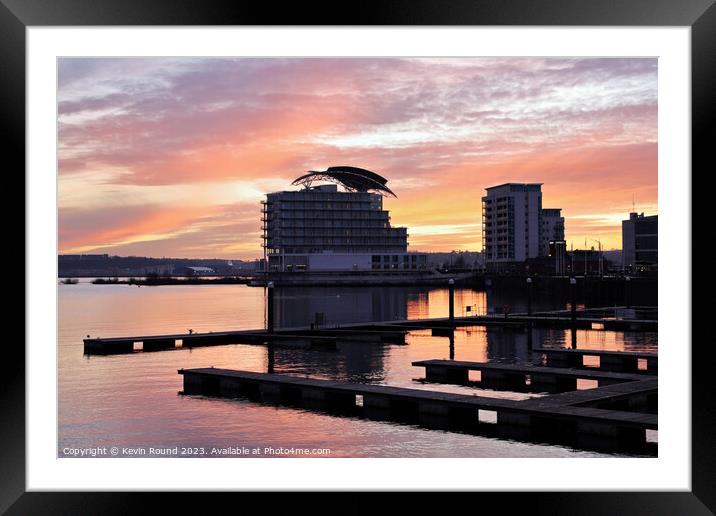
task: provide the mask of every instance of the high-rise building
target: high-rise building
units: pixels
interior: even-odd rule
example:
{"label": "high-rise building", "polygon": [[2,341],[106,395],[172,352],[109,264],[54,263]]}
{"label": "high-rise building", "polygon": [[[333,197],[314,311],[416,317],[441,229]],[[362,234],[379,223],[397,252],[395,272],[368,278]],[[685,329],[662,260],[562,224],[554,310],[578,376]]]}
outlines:
{"label": "high-rise building", "polygon": [[623,267],[627,270],[635,272],[644,268],[650,268],[658,264],[658,215],[646,216],[642,213],[630,212],[628,220],[622,220],[622,253]]}
{"label": "high-rise building", "polygon": [[540,243],[542,202],[541,183],[507,183],[486,189],[487,195],[482,198],[483,249],[485,254],[485,260],[488,267],[495,264],[511,262],[523,262],[528,259],[538,257],[541,253]]}
{"label": "high-rise building", "polygon": [[561,215],[561,209],[557,208],[545,208],[541,210],[541,231],[540,236],[541,244],[541,248],[540,252],[541,256],[551,256],[550,249],[550,242],[557,242],[565,240],[565,232],[564,219]]}
{"label": "high-rise building", "polygon": [[[428,255],[407,252],[408,240],[407,228],[391,226],[389,211],[383,209],[383,195],[396,196],[386,185],[387,180],[374,172],[354,167],[329,167],[326,171],[308,173],[294,180],[293,185],[304,186],[301,190],[267,193],[262,209],[263,244],[269,272],[324,271],[358,271],[362,270],[385,271],[426,269]],[[312,185],[316,181],[327,181],[334,184]]]}

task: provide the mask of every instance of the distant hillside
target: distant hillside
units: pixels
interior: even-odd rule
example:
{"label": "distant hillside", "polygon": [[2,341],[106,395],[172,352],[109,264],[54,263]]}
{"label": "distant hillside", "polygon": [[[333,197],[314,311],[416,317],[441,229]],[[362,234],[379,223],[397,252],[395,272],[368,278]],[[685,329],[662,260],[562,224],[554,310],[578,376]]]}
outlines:
{"label": "distant hillside", "polygon": [[255,267],[255,262],[251,261],[216,259],[194,259],[138,257],[134,256],[124,257],[102,254],[98,255],[58,255],[58,277],[101,277],[144,276],[148,274],[175,275],[185,275],[187,267],[209,267],[218,275],[226,275],[239,274],[253,271]]}

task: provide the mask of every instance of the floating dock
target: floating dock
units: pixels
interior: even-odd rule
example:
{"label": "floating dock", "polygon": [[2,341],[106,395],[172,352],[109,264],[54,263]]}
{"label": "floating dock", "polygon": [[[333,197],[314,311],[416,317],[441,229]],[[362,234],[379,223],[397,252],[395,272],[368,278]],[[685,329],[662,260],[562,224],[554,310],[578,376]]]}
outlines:
{"label": "floating dock", "polygon": [[154,351],[232,344],[258,344],[263,345],[270,342],[284,344],[293,347],[322,347],[335,348],[337,339],[335,336],[316,334],[312,335],[285,333],[276,333],[270,334],[260,330],[251,330],[247,331],[236,331],[164,335],[154,335],[127,337],[103,338],[84,338],[84,353],[89,355],[96,354],[106,355],[113,354],[131,353],[135,351]]}
{"label": "floating dock", "polygon": [[634,323],[642,331],[656,331],[656,321],[629,321],[602,319],[571,319],[562,317],[517,316],[471,316],[465,317],[400,320],[347,324],[334,327],[303,327],[276,329],[272,332],[263,329],[158,335],[100,338],[90,337],[84,339],[84,354],[109,354],[130,353],[138,350],[149,351],[171,350],[180,347],[188,347],[233,344],[265,344],[269,342],[293,343],[298,346],[318,346],[335,345],[336,340],[373,340],[396,344],[404,343],[405,335],[408,331],[430,329],[434,336],[450,336],[456,328],[470,326],[493,326],[518,329],[531,327],[576,328],[618,329],[633,329]]}
{"label": "floating dock", "polygon": [[[528,391],[541,392],[564,392],[577,390],[577,380],[594,380],[598,387],[620,383],[644,380],[643,375],[584,369],[569,369],[556,367],[530,366],[494,363],[447,360],[424,360],[412,362],[413,366],[426,368],[425,380],[429,382],[469,385],[474,384],[482,388],[512,390],[518,392]],[[469,371],[480,371],[480,380],[470,381]]]}
{"label": "floating dock", "polygon": [[[658,357],[657,353],[620,351],[607,351],[588,349],[568,349],[532,348],[533,355],[541,356],[543,365],[558,367],[584,368],[584,357],[599,357],[599,369],[603,371],[621,372],[639,374],[658,375]],[[642,370],[639,366],[640,362],[645,366]]]}
{"label": "floating dock", "polygon": [[658,411],[658,379],[648,377],[639,381],[615,384],[594,389],[588,389],[568,392],[547,396],[531,398],[522,402],[525,406],[546,407],[554,405],[563,405],[591,407],[630,412],[642,412],[656,415]]}
{"label": "floating dock", "polygon": [[[178,370],[183,377],[183,394],[225,397],[243,397],[262,402],[285,404],[364,417],[370,419],[402,421],[432,428],[458,429],[528,441],[558,442],[590,449],[629,450],[644,453],[655,453],[655,444],[647,442],[646,430],[657,430],[657,415],[648,413],[619,411],[587,406],[597,397],[603,404],[616,395],[622,401],[633,396],[642,397],[656,392],[656,382],[651,380],[630,382],[632,393],[627,389],[613,391],[614,385],[589,390],[589,396],[560,398],[547,402],[537,403],[532,400],[518,401],[463,394],[458,394],[388,386],[363,384],[225,369],[201,368]],[[487,422],[483,412],[493,413],[495,422]]]}

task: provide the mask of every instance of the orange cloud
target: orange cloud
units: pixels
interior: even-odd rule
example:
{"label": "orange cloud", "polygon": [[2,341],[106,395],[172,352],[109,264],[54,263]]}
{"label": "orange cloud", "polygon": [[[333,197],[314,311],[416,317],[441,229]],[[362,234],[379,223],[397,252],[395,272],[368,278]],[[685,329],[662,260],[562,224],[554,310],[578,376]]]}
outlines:
{"label": "orange cloud", "polygon": [[141,209],[135,212],[129,211],[124,217],[113,220],[106,220],[103,226],[91,228],[85,232],[79,232],[72,236],[62,236],[71,233],[67,226],[73,218],[91,216],[91,214],[75,213],[71,217],[68,213],[60,217],[61,252],[71,253],[76,252],[80,249],[92,249],[102,247],[111,247],[130,244],[147,240],[159,240],[189,231],[194,223],[211,213],[211,208],[183,207],[178,207],[152,210]]}
{"label": "orange cloud", "polygon": [[656,123],[657,116],[656,59],[562,59],[468,58],[458,59],[61,59],[59,89],[60,250],[67,253],[110,248],[113,253],[235,258],[260,256],[258,197],[268,189],[291,188],[290,181],[306,170],[346,164],[375,170],[388,178],[399,199],[385,199],[393,224],[409,227],[411,248],[424,250],[481,249],[481,198],[486,187],[507,182],[542,182],[544,207],[563,208],[567,239],[582,247],[585,238],[600,239],[609,247],[620,247],[620,220],[631,210],[632,194],[637,196],[637,210],[655,212],[658,206]]}

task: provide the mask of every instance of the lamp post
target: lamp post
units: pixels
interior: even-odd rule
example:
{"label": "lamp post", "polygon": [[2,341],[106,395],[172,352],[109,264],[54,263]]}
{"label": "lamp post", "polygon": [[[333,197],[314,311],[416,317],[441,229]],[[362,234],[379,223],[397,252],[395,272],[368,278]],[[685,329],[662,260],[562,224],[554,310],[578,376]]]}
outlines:
{"label": "lamp post", "polygon": [[449,279],[448,283],[449,287],[449,320],[452,321],[454,320],[454,279]]}
{"label": "lamp post", "polygon": [[[274,282],[267,282],[267,332],[269,335],[274,333]],[[267,371],[270,375],[274,373],[274,365],[275,361],[274,348],[274,341],[270,337],[267,342]]]}
{"label": "lamp post", "polygon": [[626,308],[631,308],[631,298],[630,285],[630,281],[631,281],[629,276],[625,276],[625,304]]}
{"label": "lamp post", "polygon": [[571,307],[571,318],[573,325],[576,324],[576,286],[577,280],[573,276],[570,280],[570,287],[571,291],[570,295],[571,299],[570,303]]}
{"label": "lamp post", "polygon": [[532,299],[531,301],[532,293],[532,279],[531,277],[527,277],[526,281],[527,287],[527,314],[530,315],[532,314]]}
{"label": "lamp post", "polygon": [[603,259],[602,244],[600,240],[596,239],[588,239],[594,242],[598,243],[599,259],[599,274],[601,278],[603,275]]}
{"label": "lamp post", "polygon": [[267,334],[273,334],[274,330],[274,282],[268,282],[267,285]]}

